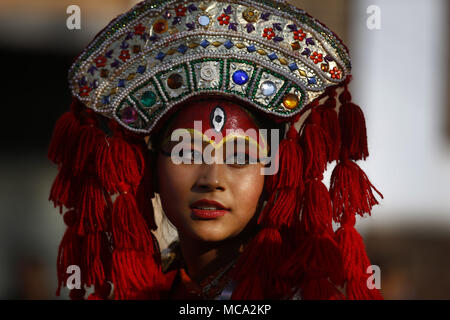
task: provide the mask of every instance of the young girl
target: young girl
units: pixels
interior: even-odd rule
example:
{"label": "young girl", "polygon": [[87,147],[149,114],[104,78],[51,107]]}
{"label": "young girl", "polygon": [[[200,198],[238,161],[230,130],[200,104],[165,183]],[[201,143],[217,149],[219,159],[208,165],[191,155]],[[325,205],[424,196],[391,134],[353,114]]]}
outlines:
{"label": "young girl", "polygon": [[[58,264],[59,290],[68,280],[67,268],[72,265],[80,266],[82,287],[71,289],[70,296],[74,299],[84,298],[88,286],[94,289],[89,299],[370,299],[381,298],[377,290],[367,285],[369,262],[360,236],[354,228],[356,214],[370,214],[372,206],[378,203],[372,191],[377,191],[355,161],[368,157],[366,132],[362,110],[352,102],[347,86],[350,80],[350,59],[346,48],[336,35],[303,11],[279,1],[242,1],[230,3],[222,1],[144,1],[109,24],[76,60],[69,73],[69,81],[74,98],[71,109],[57,122],[48,156],[60,167],[49,197],[63,211],[67,229],[59,249]],[[164,213],[177,230],[179,238],[162,254],[154,233],[157,229],[152,204],[155,194],[159,195]],[[327,164],[336,161],[329,191],[322,181]],[[331,221],[341,225],[335,232]]]}

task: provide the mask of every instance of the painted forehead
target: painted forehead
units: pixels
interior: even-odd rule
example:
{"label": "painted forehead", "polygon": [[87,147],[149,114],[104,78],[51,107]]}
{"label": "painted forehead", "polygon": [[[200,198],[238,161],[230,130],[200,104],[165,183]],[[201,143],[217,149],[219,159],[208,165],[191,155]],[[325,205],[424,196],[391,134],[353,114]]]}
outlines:
{"label": "painted forehead", "polygon": [[171,123],[164,140],[167,141],[175,130],[182,129],[187,129],[191,132],[195,132],[202,135],[204,140],[217,144],[221,142],[220,140],[228,139],[232,136],[237,137],[241,137],[254,142],[264,149],[266,148],[266,140],[260,135],[259,128],[248,112],[238,104],[224,100],[212,99],[214,100],[197,101],[185,106],[181,109]]}

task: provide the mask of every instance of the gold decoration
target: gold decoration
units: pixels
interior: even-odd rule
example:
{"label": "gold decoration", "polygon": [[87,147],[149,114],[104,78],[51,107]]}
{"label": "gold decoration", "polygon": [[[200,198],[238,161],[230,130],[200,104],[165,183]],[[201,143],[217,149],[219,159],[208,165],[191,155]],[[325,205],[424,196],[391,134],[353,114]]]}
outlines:
{"label": "gold decoration", "polygon": [[213,46],[218,47],[222,45],[222,42],[216,41],[212,43]]}
{"label": "gold decoration", "polygon": [[279,61],[282,65],[287,65],[288,63],[288,61],[284,58],[280,58],[278,59]]}
{"label": "gold decoration", "polygon": [[304,70],[300,69],[298,71],[301,76],[306,77],[307,75],[307,74]]}
{"label": "gold decoration", "polygon": [[177,52],[177,50],[172,48],[173,49],[169,49],[167,53],[167,55],[172,55]]}
{"label": "gold decoration", "polygon": [[234,45],[239,49],[242,49],[246,47],[245,45],[241,43],[238,43]]}
{"label": "gold decoration", "polygon": [[299,100],[297,96],[297,95],[290,93],[283,98],[283,105],[288,109],[293,109],[299,105]]}
{"label": "gold decoration", "polygon": [[256,22],[259,18],[259,13],[253,8],[247,8],[242,14],[243,18],[248,22],[252,22],[250,23]]}
{"label": "gold decoration", "polygon": [[267,52],[266,51],[262,49],[258,49],[257,52],[258,53],[261,55],[267,55]]}

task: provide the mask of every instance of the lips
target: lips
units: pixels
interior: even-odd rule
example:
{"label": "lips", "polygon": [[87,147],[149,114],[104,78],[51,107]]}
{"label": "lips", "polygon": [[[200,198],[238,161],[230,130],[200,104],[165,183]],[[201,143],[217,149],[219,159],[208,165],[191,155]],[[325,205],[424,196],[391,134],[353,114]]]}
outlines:
{"label": "lips", "polygon": [[192,215],[198,218],[205,219],[213,219],[224,215],[230,211],[230,210],[223,205],[219,202],[212,200],[204,199],[200,199],[202,200],[197,201],[190,205],[191,211],[192,211]]}

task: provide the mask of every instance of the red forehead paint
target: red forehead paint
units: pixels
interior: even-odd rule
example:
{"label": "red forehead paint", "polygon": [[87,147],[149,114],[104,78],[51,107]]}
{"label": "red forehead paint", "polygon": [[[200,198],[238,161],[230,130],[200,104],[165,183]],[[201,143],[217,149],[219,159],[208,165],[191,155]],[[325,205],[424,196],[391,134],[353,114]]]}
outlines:
{"label": "red forehead paint", "polygon": [[[218,99],[196,101],[184,106],[178,113],[175,119],[172,121],[168,135],[176,129],[193,129],[195,121],[201,121],[201,125],[202,133],[210,139],[215,140],[214,135],[220,133],[223,139],[233,130],[241,130],[258,143],[263,149],[266,144],[258,132],[259,128],[247,111],[239,105],[230,101]],[[214,142],[219,144],[219,141]],[[246,130],[253,129],[249,131]]]}

